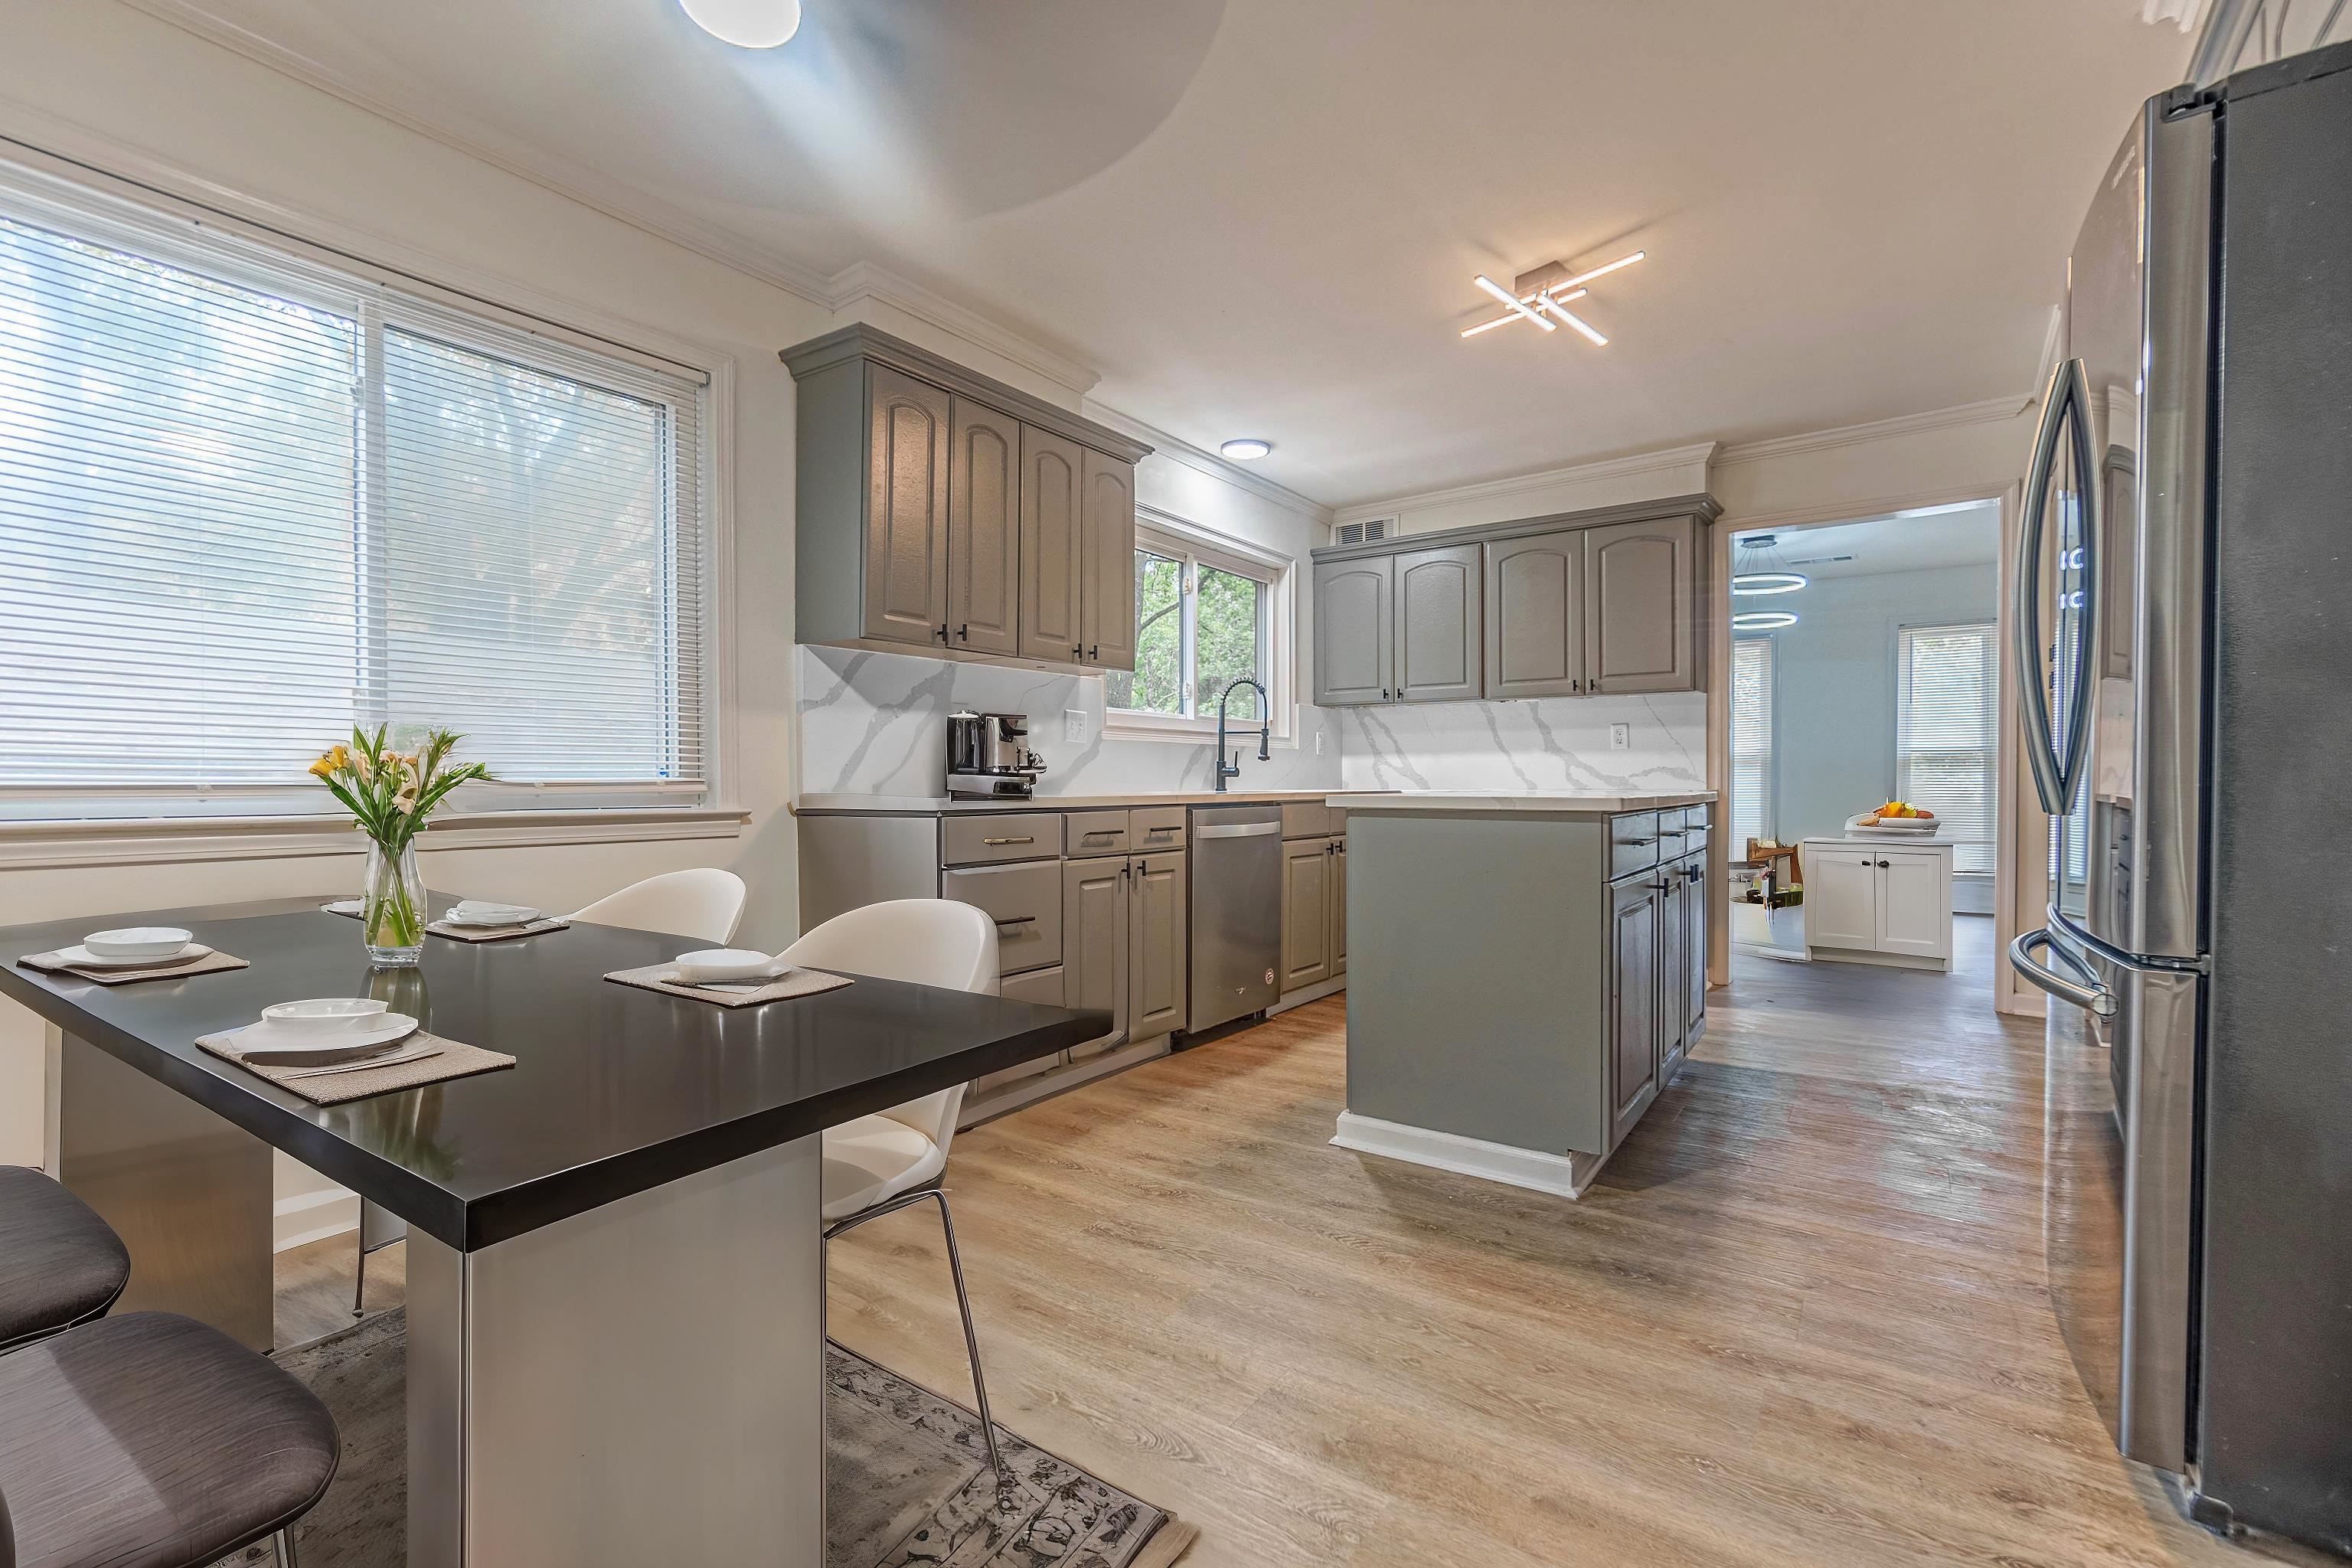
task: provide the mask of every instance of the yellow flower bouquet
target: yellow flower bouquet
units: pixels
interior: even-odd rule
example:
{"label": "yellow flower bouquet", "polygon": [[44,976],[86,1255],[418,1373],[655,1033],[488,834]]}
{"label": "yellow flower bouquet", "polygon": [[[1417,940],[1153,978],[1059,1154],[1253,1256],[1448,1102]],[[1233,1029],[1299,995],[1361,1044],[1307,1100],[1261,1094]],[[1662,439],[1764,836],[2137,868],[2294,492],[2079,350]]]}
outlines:
{"label": "yellow flower bouquet", "polygon": [[428,730],[412,750],[402,751],[388,741],[389,727],[381,725],[372,733],[354,726],[350,743],[337,743],[310,764],[309,770],[352,816],[355,826],[370,839],[368,868],[362,897],[362,914],[370,957],[380,967],[413,966],[422,953],[425,893],[415,862],[414,841],[436,809],[459,784],[492,777],[485,763],[453,764],[449,759],[461,736],[446,730]]}

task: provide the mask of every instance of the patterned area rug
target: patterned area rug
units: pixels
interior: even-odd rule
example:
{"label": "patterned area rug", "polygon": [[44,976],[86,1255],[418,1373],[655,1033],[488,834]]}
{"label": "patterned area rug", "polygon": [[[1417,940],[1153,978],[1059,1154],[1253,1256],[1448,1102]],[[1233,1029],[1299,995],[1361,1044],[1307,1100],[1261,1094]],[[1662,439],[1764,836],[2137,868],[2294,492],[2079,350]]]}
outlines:
{"label": "patterned area rug", "polygon": [[[988,1470],[977,1418],[956,1405],[830,1342],[827,1346],[827,1568],[1168,1568],[1187,1550],[1197,1531],[1171,1516],[998,1427],[1000,1445],[1014,1479],[1000,1489]],[[345,1444],[341,1467],[325,1499],[297,1530],[303,1568],[404,1568],[405,1468],[404,1314],[395,1310],[278,1358],[314,1390],[334,1413]],[[263,1543],[215,1566],[246,1568],[273,1563],[271,1548]]]}

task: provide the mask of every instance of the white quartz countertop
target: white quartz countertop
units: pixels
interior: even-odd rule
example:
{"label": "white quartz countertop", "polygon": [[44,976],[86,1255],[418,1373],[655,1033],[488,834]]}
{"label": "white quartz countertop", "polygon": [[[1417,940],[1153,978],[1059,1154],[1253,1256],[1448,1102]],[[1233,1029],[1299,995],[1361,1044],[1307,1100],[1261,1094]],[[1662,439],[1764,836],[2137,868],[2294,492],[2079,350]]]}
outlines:
{"label": "white quartz countertop", "polygon": [[1352,815],[1370,812],[1414,812],[1589,815],[1669,808],[1713,802],[1717,795],[1710,791],[1649,795],[1611,795],[1557,793],[1496,795],[1463,792],[1411,791],[1367,797],[1330,797],[1332,805],[1346,805]]}
{"label": "white quartz countertop", "polygon": [[1008,810],[1069,810],[1160,805],[1277,804],[1313,801],[1349,806],[1367,798],[1383,798],[1379,791],[1360,795],[1322,789],[1284,789],[1082,795],[1038,795],[1024,799],[964,799],[843,794],[811,794],[803,795],[794,809],[800,814],[839,813],[893,813],[907,814],[991,812]]}

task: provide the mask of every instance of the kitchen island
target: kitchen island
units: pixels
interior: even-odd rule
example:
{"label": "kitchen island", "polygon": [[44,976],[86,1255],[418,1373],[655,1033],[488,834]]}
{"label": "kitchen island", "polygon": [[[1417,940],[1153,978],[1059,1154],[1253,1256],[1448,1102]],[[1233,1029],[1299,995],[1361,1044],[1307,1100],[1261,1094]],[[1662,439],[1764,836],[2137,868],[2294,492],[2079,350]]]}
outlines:
{"label": "kitchen island", "polygon": [[1346,1148],[1570,1196],[1580,1194],[1671,1079],[1705,1026],[1708,928],[1705,870],[1714,822],[1713,792],[1651,795],[1451,794],[1433,792],[1348,798],[1349,986],[1347,1104],[1332,1142]]}

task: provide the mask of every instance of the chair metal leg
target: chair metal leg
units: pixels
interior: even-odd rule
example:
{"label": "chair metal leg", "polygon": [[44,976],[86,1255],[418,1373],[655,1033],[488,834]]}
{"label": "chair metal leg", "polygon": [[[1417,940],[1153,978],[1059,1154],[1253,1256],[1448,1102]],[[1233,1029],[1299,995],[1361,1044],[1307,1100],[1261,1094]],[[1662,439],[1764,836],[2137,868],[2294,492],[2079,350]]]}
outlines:
{"label": "chair metal leg", "polygon": [[293,1542],[293,1530],[290,1526],[276,1532],[273,1538],[280,1568],[299,1568]]}
{"label": "chair metal leg", "polygon": [[365,1264],[369,1250],[365,1243],[365,1237],[361,1236],[356,1254],[355,1279],[352,1315],[355,1319],[363,1316],[363,1301]]}
{"label": "chair metal leg", "polygon": [[1000,1452],[984,1383],[981,1355],[947,1197],[942,1189],[933,1188],[929,1194],[938,1202],[949,1260],[962,1321],[979,1417],[982,1423],[990,1465],[1002,1480],[1009,1478]]}

